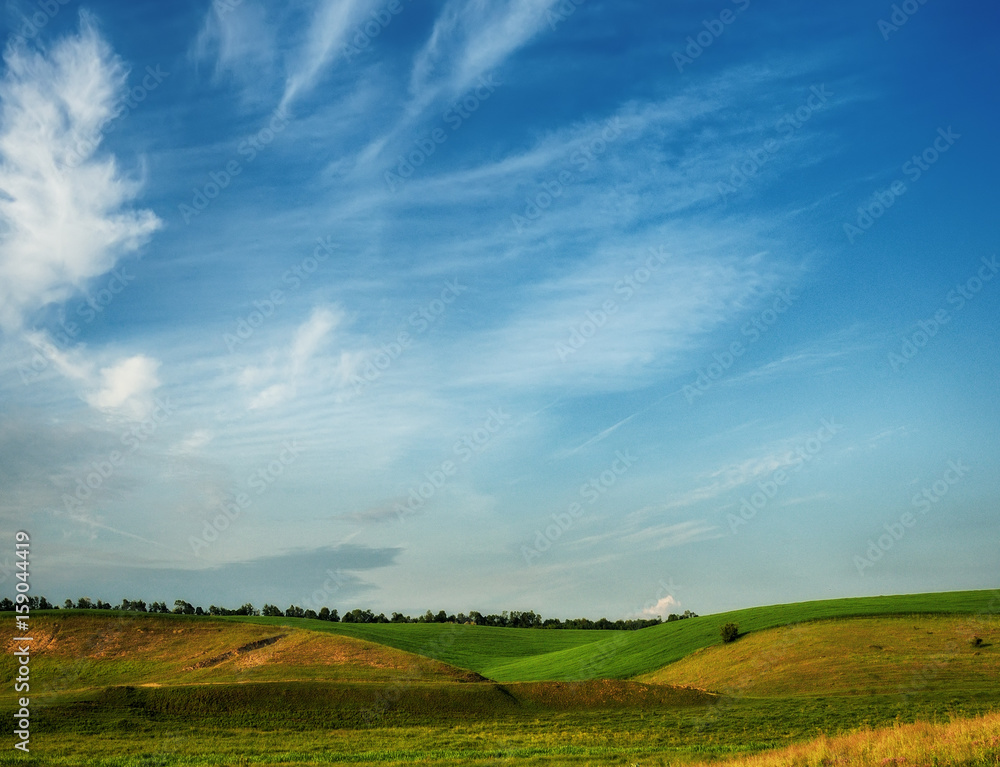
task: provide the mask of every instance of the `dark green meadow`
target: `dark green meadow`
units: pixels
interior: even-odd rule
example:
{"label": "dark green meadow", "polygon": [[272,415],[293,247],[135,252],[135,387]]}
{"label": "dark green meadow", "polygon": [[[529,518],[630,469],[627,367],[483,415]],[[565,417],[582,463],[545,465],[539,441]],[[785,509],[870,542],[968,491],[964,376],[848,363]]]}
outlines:
{"label": "dark green meadow", "polygon": [[[349,764],[424,765],[657,765],[698,763],[754,754],[829,735],[914,722],[945,722],[1000,711],[998,592],[959,592],[773,606],[684,620],[632,632],[513,629],[438,624],[338,624],[287,618],[217,618],[60,610],[32,616],[38,648],[32,659],[31,756],[3,749],[0,765],[135,767]],[[818,639],[839,659],[838,673],[860,679],[847,695],[842,687],[823,690],[824,657],[809,654]],[[9,653],[0,659],[4,709],[14,711],[13,661]],[[781,664],[815,664],[815,684],[795,687]],[[744,638],[722,645],[720,625],[737,621]],[[1000,764],[1000,731],[989,762],[938,761],[963,767]],[[792,624],[808,628],[795,645],[781,639]],[[700,690],[699,677],[725,679],[725,688]],[[908,666],[886,677],[884,665],[898,655]],[[4,717],[3,737],[12,744],[12,717]],[[880,676],[869,672],[875,659],[884,664]]]}
{"label": "dark green meadow", "polygon": [[690,760],[757,752],[827,733],[920,720],[944,721],[998,709],[1000,695],[922,695],[906,702],[894,695],[760,699],[715,697],[690,692],[674,698],[627,691],[620,700],[601,698],[594,682],[553,699],[541,685],[476,683],[461,685],[416,683],[386,695],[382,686],[368,683],[251,683],[247,684],[159,688],[116,687],[86,694],[64,695],[39,708],[33,723],[37,738],[32,757],[0,756],[0,764],[116,767],[249,764],[284,765],[373,763],[388,764],[682,764]]}

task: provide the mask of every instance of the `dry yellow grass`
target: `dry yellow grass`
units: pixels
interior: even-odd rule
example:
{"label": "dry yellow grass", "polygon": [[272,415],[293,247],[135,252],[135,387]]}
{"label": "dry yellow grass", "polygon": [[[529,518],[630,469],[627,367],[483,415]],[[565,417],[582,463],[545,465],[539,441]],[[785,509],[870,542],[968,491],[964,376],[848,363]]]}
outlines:
{"label": "dry yellow grass", "polygon": [[865,730],[832,738],[822,737],[810,742],[752,756],[703,764],[718,767],[917,767],[936,765],[943,767],[989,767],[1000,764],[1000,712],[981,717],[956,720],[946,724],[916,723],[875,730]]}
{"label": "dry yellow grass", "polygon": [[[901,616],[812,622],[747,634],[731,644],[705,648],[652,673],[637,677],[638,681],[696,687],[722,693],[742,695],[861,694],[914,690],[1000,688],[1000,616]],[[973,647],[970,640],[976,635],[984,641],[981,647]]]}

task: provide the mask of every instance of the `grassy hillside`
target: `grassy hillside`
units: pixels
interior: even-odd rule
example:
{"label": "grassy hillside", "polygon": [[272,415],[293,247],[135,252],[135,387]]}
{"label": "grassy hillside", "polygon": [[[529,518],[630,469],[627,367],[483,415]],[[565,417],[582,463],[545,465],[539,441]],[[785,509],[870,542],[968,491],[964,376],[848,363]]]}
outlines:
{"label": "grassy hillside", "polygon": [[[707,647],[649,674],[639,677],[642,681],[675,685],[689,685],[722,693],[751,695],[868,694],[874,691],[928,691],[952,689],[976,690],[1000,688],[1000,616],[985,616],[972,623],[966,616],[901,616],[813,622],[752,633],[729,645]],[[973,635],[982,639],[982,646],[972,646]]]}
{"label": "grassy hillside", "polygon": [[[65,676],[67,661],[77,659],[70,676],[78,677],[80,685],[114,684],[128,678],[131,683],[268,680],[295,678],[381,680],[415,672],[456,679],[457,672],[447,666],[468,670],[500,682],[567,681],[600,678],[628,679],[650,674],[699,650],[722,644],[718,628],[727,621],[739,624],[741,631],[753,633],[809,621],[884,615],[968,615],[969,626],[983,622],[974,615],[1000,612],[1000,592],[981,591],[830,600],[753,608],[673,622],[634,632],[494,628],[444,624],[349,624],[297,619],[250,617],[209,618],[186,616],[133,615],[100,611],[56,611],[35,613],[38,670]],[[12,656],[8,653],[0,661],[0,675],[13,673]],[[428,666],[415,655],[433,658],[446,665]],[[748,636],[736,643],[748,647]]]}
{"label": "grassy hillside", "polygon": [[720,627],[727,622],[738,623],[741,632],[753,632],[814,620],[885,615],[974,614],[1000,613],[1000,591],[974,591],[830,600],[752,608],[668,623],[635,632],[617,632],[597,643],[506,662],[488,664],[476,669],[479,673],[500,681],[513,680],[532,681],[583,678],[631,678],[646,674],[681,659],[699,649],[721,644]]}
{"label": "grassy hillside", "polygon": [[639,631],[575,631],[532,629],[508,629],[440,624],[363,624],[290,621],[280,618],[235,618],[229,619],[278,626],[292,623],[323,631],[357,637],[428,656],[502,682],[588,679],[599,678],[626,679],[649,673],[705,647],[721,644],[718,628],[731,621],[738,624],[743,632],[769,629],[814,620],[882,615],[978,614],[1000,611],[1000,591],[958,591],[945,593],[839,599],[751,608],[663,624]]}
{"label": "grassy hillside", "polygon": [[235,621],[276,626],[299,625],[316,630],[361,638],[430,657],[458,667],[468,669],[498,681],[568,681],[593,678],[630,678],[647,674],[703,648],[721,644],[719,629],[725,622],[737,622],[742,632],[753,632],[815,620],[886,615],[976,614],[1000,612],[1000,591],[969,591],[925,594],[839,599],[750,608],[675,622],[633,632],[520,629],[509,629],[441,624],[349,624],[253,617],[228,618]]}
{"label": "grassy hillside", "polygon": [[[0,754],[0,763],[68,767],[179,767],[247,764],[300,765],[377,763],[386,765],[526,763],[552,765],[690,764],[699,759],[742,758],[732,766],[807,764],[923,764],[935,755],[940,765],[1000,767],[1000,600],[994,591],[813,602],[751,609],[670,623],[637,632],[496,629],[442,624],[358,625],[276,618],[223,619],[84,611],[37,612],[33,616],[32,755]],[[12,705],[12,655],[0,656],[1,701]],[[745,632],[734,644],[722,646],[718,627],[732,620]],[[953,718],[985,715],[983,720],[947,723]],[[969,641],[975,634],[984,641],[975,649]]]}
{"label": "grassy hillside", "polygon": [[[624,633],[607,631],[522,629],[446,624],[365,624],[333,623],[315,620],[233,616],[224,619],[245,624],[258,624],[276,627],[298,627],[371,641],[409,652],[428,656],[458,667],[478,671],[502,664],[550,654],[567,649],[584,647],[607,639],[609,635]],[[512,677],[504,681],[515,681]]]}
{"label": "grassy hillside", "polygon": [[[41,690],[60,691],[114,685],[167,685],[256,681],[329,680],[389,681],[407,677],[444,681],[470,681],[478,676],[427,658],[364,640],[294,627],[277,627],[188,616],[128,614],[86,610],[37,613],[32,619],[32,674],[44,681]],[[0,680],[4,685],[13,679],[15,660],[10,647],[0,658]]]}

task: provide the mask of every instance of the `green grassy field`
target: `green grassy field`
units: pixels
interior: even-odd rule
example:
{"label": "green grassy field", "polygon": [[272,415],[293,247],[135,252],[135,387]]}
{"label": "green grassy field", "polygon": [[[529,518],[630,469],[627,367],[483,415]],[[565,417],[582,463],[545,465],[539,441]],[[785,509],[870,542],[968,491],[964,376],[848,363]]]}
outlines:
{"label": "green grassy field", "polygon": [[[0,764],[124,767],[199,765],[423,764],[660,765],[746,758],[780,748],[767,764],[868,764],[867,755],[894,749],[905,723],[938,723],[943,729],[920,731],[924,743],[945,732],[951,747],[938,753],[936,764],[1000,766],[1000,592],[962,592],[817,602],[757,608],[669,623],[635,632],[524,630],[430,624],[357,625],[277,618],[218,619],[89,611],[55,611],[33,615],[32,702],[32,756],[0,751]],[[4,705],[13,706],[13,660],[8,651],[0,660]],[[718,627],[730,621],[739,623],[743,635],[734,643],[722,646]],[[4,717],[3,734],[12,739],[11,719]],[[889,728],[865,735],[864,728]]]}
{"label": "green grassy field", "polygon": [[[428,658],[355,638],[311,631],[296,626],[278,627],[189,616],[124,614],[107,611],[59,611],[37,614],[32,620],[33,649],[32,669],[42,681],[42,689],[71,690],[113,685],[234,683],[243,681],[342,680],[385,682],[416,673],[427,680],[474,680],[479,676]],[[6,682],[14,677],[13,655],[0,657],[0,677]]]}
{"label": "green grassy field", "polygon": [[405,651],[435,658],[451,665],[471,670],[496,680],[515,681],[520,677],[492,674],[494,668],[548,656],[564,651],[586,648],[606,640],[609,634],[636,633],[574,630],[519,629],[447,624],[358,624],[332,623],[315,620],[251,617],[229,617],[225,619],[242,623],[257,623],[276,627],[293,625],[314,630],[367,640]]}
{"label": "green grassy field", "polygon": [[[973,621],[966,617],[941,615],[869,618],[814,622],[751,633],[731,645],[707,647],[638,679],[653,683],[690,685],[726,694],[767,695],[869,694],[872,690],[959,689],[969,691],[994,687],[1000,682],[1000,616],[981,616]],[[983,643],[975,647],[970,640],[977,635]]]}
{"label": "green grassy field", "polygon": [[376,716],[368,716],[380,692],[368,684],[304,682],[161,688],[119,688],[64,697],[57,705],[39,708],[34,723],[33,759],[0,755],[0,764],[30,763],[60,767],[112,767],[255,764],[282,765],[374,763],[389,764],[521,764],[683,764],[698,759],[749,754],[808,741],[821,733],[833,735],[865,727],[884,727],[907,722],[949,720],[998,710],[997,695],[926,695],[905,701],[894,695],[741,699],[715,698],[633,698],[628,693],[595,706],[600,696],[591,683],[582,685],[582,698],[551,699],[547,690],[520,686],[419,684],[406,688],[391,708]]}
{"label": "green grassy field", "polygon": [[[742,632],[754,632],[813,620],[884,615],[975,614],[1000,612],[1000,596],[990,590],[829,600],[752,608],[663,624],[634,632],[609,632],[495,628],[438,624],[351,624],[302,621],[294,625],[371,640],[403,650],[429,656],[498,681],[534,681],[597,678],[629,678],[652,672],[697,650],[722,643],[718,630],[726,622],[737,622]],[[286,618],[230,618],[226,620],[290,626]]]}

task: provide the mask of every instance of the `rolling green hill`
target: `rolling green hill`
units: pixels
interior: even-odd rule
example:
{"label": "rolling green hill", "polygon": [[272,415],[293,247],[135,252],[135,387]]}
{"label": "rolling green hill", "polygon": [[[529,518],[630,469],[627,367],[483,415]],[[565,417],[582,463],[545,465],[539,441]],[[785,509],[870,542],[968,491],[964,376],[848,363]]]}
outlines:
{"label": "rolling green hill", "polygon": [[669,623],[635,632],[617,632],[614,636],[592,645],[501,664],[491,664],[478,672],[495,679],[532,681],[548,679],[597,678],[630,678],[645,674],[679,660],[699,649],[722,644],[719,632],[722,625],[729,622],[738,624],[742,633],[760,631],[814,620],[891,615],[964,614],[971,615],[1000,612],[1000,591],[972,591],[828,600],[751,608]]}
{"label": "rolling green hill", "polygon": [[[223,619],[235,622],[268,625],[277,628],[299,627],[367,640],[408,652],[435,658],[451,665],[483,673],[480,669],[545,656],[565,650],[585,647],[606,640],[610,634],[634,633],[587,630],[565,630],[521,629],[449,624],[368,624],[332,623],[317,620],[233,616]],[[516,681],[510,677],[502,681]]]}
{"label": "rolling green hill", "polygon": [[[970,622],[969,616],[887,616],[811,622],[750,633],[732,644],[702,648],[676,662],[638,678],[644,682],[691,686],[724,694],[761,696],[816,695],[857,695],[883,691],[922,692],[957,689],[969,691],[1000,688],[1000,616],[984,616]],[[970,641],[978,636],[980,644]]]}
{"label": "rolling green hill", "polygon": [[[870,764],[868,739],[811,742],[819,732],[853,738],[867,728],[993,715],[975,723],[956,721],[947,734],[965,744],[950,765],[999,764],[965,759],[966,746],[995,757],[1000,747],[995,712],[1000,710],[1000,592],[958,592],[824,601],[754,608],[669,623],[635,632],[504,629],[443,624],[339,624],[288,618],[219,618],[87,610],[36,611],[32,616],[32,756],[0,755],[0,764],[105,767],[352,764],[491,764],[499,760],[543,764],[676,764],[791,747],[822,755],[856,744],[861,764]],[[12,706],[14,662],[9,641],[0,663],[1,701]],[[736,642],[722,646],[718,628],[731,620],[744,632]],[[900,729],[899,739],[923,732]],[[927,731],[927,743],[946,731]],[[775,764],[803,763],[795,756]]]}
{"label": "rolling green hill", "polygon": [[814,620],[886,615],[977,614],[1000,612],[1000,591],[967,591],[908,595],[838,599],[751,608],[663,624],[634,632],[621,632],[494,628],[443,624],[350,624],[276,618],[243,617],[226,620],[279,625],[295,625],[364,639],[433,658],[457,667],[469,669],[496,681],[567,681],[595,678],[625,679],[647,674],[703,648],[721,644],[719,629],[726,622],[736,622],[744,634]]}
{"label": "rolling green hill", "polygon": [[[250,617],[217,618],[87,611],[36,612],[36,661],[40,672],[65,668],[68,658],[87,659],[72,673],[80,684],[147,683],[173,684],[218,680],[360,679],[387,680],[423,664],[424,672],[446,679],[461,677],[461,669],[501,682],[574,681],[605,678],[654,680],[698,684],[666,672],[661,676],[650,675],[701,650],[721,644],[720,625],[735,621],[746,636],[736,644],[763,652],[770,638],[756,637],[756,633],[806,622],[858,617],[920,615],[965,615],[970,636],[986,620],[974,617],[1000,611],[1000,592],[980,591],[829,600],[752,608],[668,623],[637,631],[594,631],[497,628],[446,624],[350,624],[301,619]],[[884,628],[885,641],[873,639],[867,644],[892,646],[892,628]],[[10,655],[0,660],[0,674],[9,673]],[[431,670],[421,658],[430,658],[441,662]],[[950,630],[960,632],[958,622]]]}
{"label": "rolling green hill", "polygon": [[[357,638],[310,631],[300,627],[279,627],[188,616],[62,610],[35,614],[32,618],[32,673],[45,683],[39,688],[41,692],[89,689],[112,685],[141,685],[160,686],[313,680],[338,681],[391,682],[402,678],[444,682],[480,680],[479,676],[429,658]],[[0,656],[0,682],[10,683],[15,672],[15,657],[8,652]]]}

